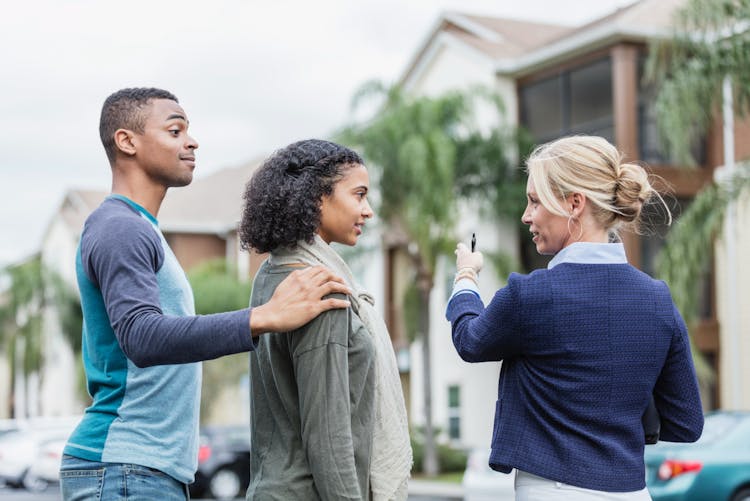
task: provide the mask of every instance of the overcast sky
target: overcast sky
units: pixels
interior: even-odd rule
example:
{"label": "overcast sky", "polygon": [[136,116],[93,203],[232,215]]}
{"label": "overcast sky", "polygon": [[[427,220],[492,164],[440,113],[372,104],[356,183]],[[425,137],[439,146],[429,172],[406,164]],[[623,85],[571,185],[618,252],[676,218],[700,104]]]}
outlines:
{"label": "overcast sky", "polygon": [[128,86],[153,86],[165,88],[176,94],[191,120],[191,133],[200,143],[196,176],[244,163],[304,137],[324,137],[346,122],[351,95],[363,82],[375,78],[390,84],[398,78],[443,11],[454,11],[574,25],[603,16],[632,0],[322,0],[231,0],[162,2],[142,0],[119,2],[88,0],[28,0],[3,3],[0,26],[0,266],[21,259],[37,250],[46,227],[68,188],[109,189],[109,167],[98,138],[98,118],[102,101],[113,91]]}

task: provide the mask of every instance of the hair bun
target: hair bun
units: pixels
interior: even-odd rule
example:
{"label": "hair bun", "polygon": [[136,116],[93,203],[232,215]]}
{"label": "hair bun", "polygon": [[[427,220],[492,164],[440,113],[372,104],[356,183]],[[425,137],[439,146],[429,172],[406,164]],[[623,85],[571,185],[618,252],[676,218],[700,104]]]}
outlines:
{"label": "hair bun", "polygon": [[647,172],[640,165],[629,163],[619,165],[618,174],[614,182],[613,204],[617,209],[619,215],[618,219],[628,223],[632,222],[637,220],[644,204],[651,195],[653,189],[649,181]]}

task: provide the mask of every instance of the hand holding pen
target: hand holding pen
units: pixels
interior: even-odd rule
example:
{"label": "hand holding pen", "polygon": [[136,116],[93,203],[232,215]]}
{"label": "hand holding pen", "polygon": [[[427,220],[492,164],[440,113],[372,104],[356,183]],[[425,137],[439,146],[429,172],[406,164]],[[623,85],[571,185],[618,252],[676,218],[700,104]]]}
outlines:
{"label": "hand holding pen", "polygon": [[472,233],[471,250],[463,243],[459,242],[455,252],[457,257],[456,261],[457,269],[457,274],[468,273],[476,275],[482,269],[483,263],[483,257],[482,253],[476,251],[476,235]]}

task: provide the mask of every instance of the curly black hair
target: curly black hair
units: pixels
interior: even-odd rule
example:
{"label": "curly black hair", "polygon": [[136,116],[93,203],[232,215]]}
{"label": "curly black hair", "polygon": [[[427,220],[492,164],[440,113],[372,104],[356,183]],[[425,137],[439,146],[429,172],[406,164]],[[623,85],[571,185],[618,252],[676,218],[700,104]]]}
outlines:
{"label": "curly black hair", "polygon": [[242,247],[262,253],[271,251],[279,247],[293,247],[301,240],[311,243],[320,224],[322,197],[333,193],[334,186],[343,176],[345,171],[353,165],[363,164],[362,158],[353,150],[332,142],[315,139],[309,139],[293,143],[275,152],[253,175],[247,184],[244,195],[244,203],[239,232]]}
{"label": "curly black hair", "polygon": [[109,160],[112,165],[115,159],[115,152],[114,133],[121,128],[132,130],[138,133],[143,133],[146,119],[144,108],[152,99],[166,99],[179,102],[173,94],[166,90],[155,88],[124,88],[107,97],[102,107],[100,118],[99,135]]}

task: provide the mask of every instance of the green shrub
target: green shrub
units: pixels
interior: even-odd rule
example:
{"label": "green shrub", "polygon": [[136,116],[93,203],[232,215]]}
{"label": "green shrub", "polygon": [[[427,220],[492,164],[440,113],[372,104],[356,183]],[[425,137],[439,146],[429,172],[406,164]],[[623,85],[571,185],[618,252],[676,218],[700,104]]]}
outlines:
{"label": "green shrub", "polygon": [[467,455],[464,451],[452,448],[446,445],[438,445],[438,459],[440,467],[439,468],[441,472],[462,472],[466,469],[467,461]]}
{"label": "green shrub", "polygon": [[[440,472],[464,472],[467,462],[467,455],[464,451],[442,444],[438,444],[437,447],[439,468]],[[412,433],[411,442],[413,457],[412,473],[418,473],[423,471],[424,450],[423,443],[420,436],[415,437],[416,433]]]}

